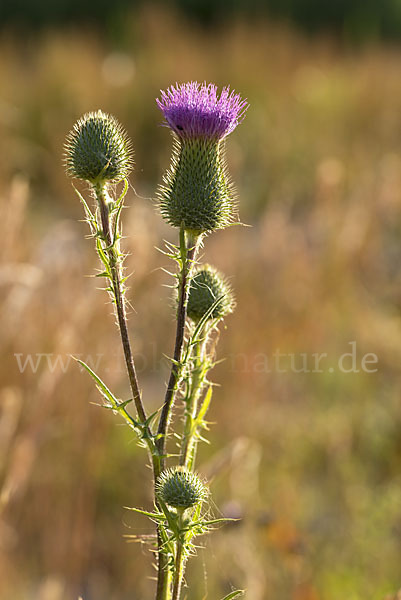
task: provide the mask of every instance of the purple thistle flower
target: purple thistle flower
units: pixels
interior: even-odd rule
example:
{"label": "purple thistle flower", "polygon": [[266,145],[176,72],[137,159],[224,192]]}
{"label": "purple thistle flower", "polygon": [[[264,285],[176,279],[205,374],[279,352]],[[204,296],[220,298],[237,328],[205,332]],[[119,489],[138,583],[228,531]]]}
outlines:
{"label": "purple thistle flower", "polygon": [[240,95],[230,90],[229,86],[223,88],[219,97],[217,93],[217,85],[193,82],[172,86],[165,91],[161,91],[161,98],[156,101],[166,120],[165,125],[170,127],[181,139],[206,138],[222,139],[231,133],[243,119],[248,105],[247,101],[242,99]]}

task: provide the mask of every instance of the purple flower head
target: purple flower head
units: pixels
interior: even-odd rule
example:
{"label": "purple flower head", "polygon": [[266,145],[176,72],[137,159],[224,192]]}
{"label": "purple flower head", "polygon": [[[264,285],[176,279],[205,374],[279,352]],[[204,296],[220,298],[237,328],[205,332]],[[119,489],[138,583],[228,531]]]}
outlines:
{"label": "purple flower head", "polygon": [[217,93],[217,87],[213,84],[191,82],[183,84],[172,86],[165,91],[161,91],[161,98],[156,100],[158,106],[164,115],[167,124],[181,139],[204,138],[210,138],[221,139],[230,134],[243,119],[248,103],[228,87],[224,87],[219,97]]}

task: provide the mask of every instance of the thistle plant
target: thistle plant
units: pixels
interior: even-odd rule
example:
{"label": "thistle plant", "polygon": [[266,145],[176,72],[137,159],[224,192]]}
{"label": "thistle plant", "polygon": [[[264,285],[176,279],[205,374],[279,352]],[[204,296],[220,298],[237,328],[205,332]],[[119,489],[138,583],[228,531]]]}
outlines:
{"label": "thistle plant", "polygon": [[[194,539],[226,520],[210,518],[208,485],[195,471],[196,451],[208,428],[206,417],[212,397],[213,386],[208,377],[215,363],[215,351],[220,323],[235,307],[233,292],[224,277],[212,266],[199,264],[198,252],[208,234],[237,222],[236,199],[225,161],[225,139],[243,119],[248,104],[227,87],[218,95],[216,86],[192,82],[163,90],[157,103],[173,136],[173,149],[171,163],[157,192],[160,213],[178,232],[178,244],[166,243],[165,254],[176,263],[176,332],[170,372],[164,399],[156,412],[149,415],[144,404],[138,381],[127,322],[124,256],[121,246],[121,215],[128,187],[128,177],[133,167],[131,143],[122,127],[114,117],[99,111],[86,114],[76,123],[67,137],[65,148],[65,165],[68,176],[89,182],[92,200],[87,200],[77,189],[102,267],[97,277],[103,278],[114,307],[124,355],[131,395],[127,401],[117,398],[102,379],[85,363],[78,361],[93,378],[107,408],[122,417],[135,434],[140,445],[146,448],[153,471],[154,509],[150,511],[135,508],[131,509],[150,518],[156,525],[154,547],[157,563],[156,600],[180,600],[186,562],[195,551]],[[174,435],[179,439],[178,450],[171,448],[171,424],[174,405],[181,408],[174,423]],[[226,600],[240,596],[241,590],[227,595]],[[134,414],[130,409],[130,404],[134,404]]]}

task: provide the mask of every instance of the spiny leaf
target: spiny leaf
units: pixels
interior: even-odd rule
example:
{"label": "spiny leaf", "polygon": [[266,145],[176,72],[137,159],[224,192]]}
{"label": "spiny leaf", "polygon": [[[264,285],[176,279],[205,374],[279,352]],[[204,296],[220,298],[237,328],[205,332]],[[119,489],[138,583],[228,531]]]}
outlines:
{"label": "spiny leaf", "polygon": [[140,509],[134,507],[130,507],[124,506],[123,508],[127,510],[133,511],[137,513],[141,514],[155,520],[164,520],[166,516],[162,513],[151,512]]}
{"label": "spiny leaf", "polygon": [[228,518],[218,518],[220,519],[215,519],[207,521],[201,521],[189,524],[191,528],[192,527],[200,525],[208,526],[220,523],[231,522],[237,522],[241,520],[242,519]]}
{"label": "spiny leaf", "polygon": [[223,598],[222,600],[232,600],[241,596],[244,595],[245,591],[246,590],[237,590],[233,592],[232,592]]}
{"label": "spiny leaf", "polygon": [[133,398],[131,398],[125,401],[121,402],[118,403],[118,408],[119,410],[123,409],[129,404],[133,402]]}
{"label": "spiny leaf", "polygon": [[204,314],[197,324],[192,337],[196,342],[200,333],[202,332],[203,328],[212,315],[216,308],[224,301],[225,295],[221,295],[223,296],[218,297]]}
{"label": "spiny leaf", "polygon": [[104,397],[110,401],[113,406],[118,406],[118,401],[117,399],[106,385],[100,378],[85,362],[80,359],[73,357],[82,367],[84,367],[94,380],[97,386],[104,396]]}
{"label": "spiny leaf", "polygon": [[105,399],[109,401],[112,409],[120,413],[131,427],[136,428],[136,424],[134,420],[125,409],[125,405],[130,401],[120,403],[118,400],[107,386],[93,370],[83,361],[74,357],[73,357],[91,376],[94,380],[98,389]]}
{"label": "spiny leaf", "polygon": [[152,422],[155,418],[159,412],[159,410],[157,410],[149,416],[143,424],[141,422],[140,425],[143,425],[147,427],[151,427],[150,426]]}
{"label": "spiny leaf", "polygon": [[95,218],[86,201],[82,195],[76,187],[75,187],[73,183],[72,185],[75,191],[83,205],[87,218],[91,221],[92,221],[96,222]]}
{"label": "spiny leaf", "polygon": [[115,222],[114,221],[113,243],[115,244],[118,238],[118,229],[119,221],[121,213],[123,206],[123,202],[125,197],[128,190],[128,180],[124,177],[124,187],[120,196],[116,202],[114,210],[116,211]]}
{"label": "spiny leaf", "polygon": [[214,387],[210,386],[209,387],[206,394],[196,419],[198,425],[199,424],[203,421],[203,420],[207,412],[210,405],[211,400],[213,392],[213,388]]}

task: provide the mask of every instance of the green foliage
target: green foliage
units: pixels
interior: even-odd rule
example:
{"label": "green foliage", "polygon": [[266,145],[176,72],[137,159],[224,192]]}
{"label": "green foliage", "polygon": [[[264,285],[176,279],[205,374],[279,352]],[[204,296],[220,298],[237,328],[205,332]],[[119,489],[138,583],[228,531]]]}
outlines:
{"label": "green foliage", "polygon": [[237,598],[243,595],[244,594],[244,590],[236,590],[224,597],[222,600],[234,600],[234,598]]}
{"label": "green foliage", "polygon": [[137,434],[139,443],[142,447],[146,447],[146,443],[150,446],[151,450],[155,453],[155,447],[153,443],[153,436],[149,435],[150,427],[158,412],[151,414],[143,423],[133,418],[126,409],[127,406],[132,403],[132,398],[125,401],[121,401],[115,397],[111,391],[98,375],[83,361],[79,359],[76,359],[79,364],[88,372],[95,382],[97,388],[101,394],[105,402],[104,407],[112,410],[115,414],[119,414],[126,421],[127,425],[133,429]]}

